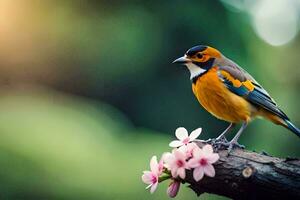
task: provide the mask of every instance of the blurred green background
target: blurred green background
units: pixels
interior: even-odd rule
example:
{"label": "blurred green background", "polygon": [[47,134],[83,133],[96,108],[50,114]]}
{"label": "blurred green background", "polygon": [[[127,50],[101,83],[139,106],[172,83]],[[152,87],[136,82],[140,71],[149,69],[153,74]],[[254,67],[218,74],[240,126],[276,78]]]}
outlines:
{"label": "blurred green background", "polygon": [[[192,94],[188,71],[183,67],[170,64],[174,59],[182,55],[189,48],[198,44],[206,44],[217,48],[252,74],[270,93],[295,124],[300,126],[299,101],[300,71],[299,67],[300,43],[299,28],[300,2],[296,0],[245,0],[161,1],[155,0],[149,1],[93,0],[95,1],[59,0],[0,0],[0,199],[138,199],[168,199],[166,193],[167,183],[163,183],[153,195],[144,190],[145,185],[141,181],[142,171],[149,168],[148,163],[152,155],[158,155],[171,149],[167,145],[174,137],[174,132],[177,127],[184,126],[190,131],[199,127],[204,129],[201,138],[205,139],[216,136],[226,128],[226,123],[218,120],[202,109]],[[240,142],[250,150],[265,151],[276,156],[300,156],[299,139],[292,133],[265,120],[255,120],[241,137]],[[177,199],[199,199],[191,190],[183,185]],[[214,195],[204,194],[200,199],[225,199]]]}

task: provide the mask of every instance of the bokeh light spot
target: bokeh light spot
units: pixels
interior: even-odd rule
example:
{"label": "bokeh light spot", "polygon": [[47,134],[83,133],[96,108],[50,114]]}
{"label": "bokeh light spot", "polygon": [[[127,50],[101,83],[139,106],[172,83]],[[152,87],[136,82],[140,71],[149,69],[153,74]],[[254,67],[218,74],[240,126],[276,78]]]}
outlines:
{"label": "bokeh light spot", "polygon": [[274,46],[278,46],[283,45],[291,41],[296,35],[298,31],[298,19],[297,8],[295,5],[293,0],[262,0],[257,2],[251,9],[252,20],[253,26],[258,36],[263,40],[269,44]]}

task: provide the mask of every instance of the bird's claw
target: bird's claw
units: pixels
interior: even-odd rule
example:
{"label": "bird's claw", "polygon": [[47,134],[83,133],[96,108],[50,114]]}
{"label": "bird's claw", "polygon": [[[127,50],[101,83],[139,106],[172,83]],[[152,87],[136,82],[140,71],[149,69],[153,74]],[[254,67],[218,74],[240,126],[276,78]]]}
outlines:
{"label": "bird's claw", "polygon": [[215,148],[220,149],[227,149],[229,154],[234,148],[236,148],[244,149],[246,147],[243,145],[239,144],[236,142],[230,141],[232,142],[228,142],[226,138],[222,138],[224,139],[220,139],[216,140],[218,139],[213,140],[213,142],[211,143]]}
{"label": "bird's claw", "polygon": [[228,143],[228,141],[223,135],[222,137],[217,137],[215,140],[214,138],[214,143]]}
{"label": "bird's claw", "polygon": [[214,138],[203,141],[203,142],[208,143],[209,143],[213,146],[218,149],[225,149],[227,148],[229,154],[234,148],[238,148],[243,149],[245,148],[245,146],[240,144],[235,141],[232,141],[228,142],[228,141],[223,135],[222,137]]}
{"label": "bird's claw", "polygon": [[228,143],[228,140],[224,137],[220,137],[216,138],[210,138],[204,141],[206,143],[211,143],[212,145],[220,143]]}
{"label": "bird's claw", "polygon": [[223,147],[221,146],[227,146],[225,145],[229,143],[227,139],[223,136],[223,137],[214,138],[210,138],[210,139],[203,141],[206,143],[207,143],[211,144],[214,148],[219,149]]}
{"label": "bird's claw", "polygon": [[206,143],[210,144],[214,147],[216,148],[220,148],[223,144],[227,144],[228,142],[228,140],[224,137],[219,137],[217,138],[210,138],[204,141]]}
{"label": "bird's claw", "polygon": [[229,148],[226,149],[228,150],[228,154],[235,148],[245,149],[244,148],[246,147],[243,145],[239,144],[236,142],[230,142],[223,144],[223,145]]}

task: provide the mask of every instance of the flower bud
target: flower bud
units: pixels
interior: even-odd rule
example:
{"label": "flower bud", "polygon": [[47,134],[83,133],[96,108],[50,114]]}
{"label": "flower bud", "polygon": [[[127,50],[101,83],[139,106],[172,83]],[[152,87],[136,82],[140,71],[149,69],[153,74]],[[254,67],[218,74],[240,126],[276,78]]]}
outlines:
{"label": "flower bud", "polygon": [[179,190],[180,186],[180,182],[175,180],[173,180],[170,184],[167,190],[167,192],[168,196],[172,198],[176,197],[177,194]]}

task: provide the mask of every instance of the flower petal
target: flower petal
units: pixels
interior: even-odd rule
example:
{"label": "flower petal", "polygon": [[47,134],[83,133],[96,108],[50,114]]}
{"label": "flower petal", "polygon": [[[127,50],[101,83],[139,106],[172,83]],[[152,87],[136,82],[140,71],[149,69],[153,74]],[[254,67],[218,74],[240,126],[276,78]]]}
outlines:
{"label": "flower petal", "polygon": [[158,166],[157,157],[155,156],[153,156],[150,161],[150,168],[153,173],[158,173]]}
{"label": "flower petal", "polygon": [[196,168],[195,168],[193,172],[193,176],[196,182],[197,181],[198,181],[202,179],[204,175],[204,171],[202,167],[198,167]]}
{"label": "flower petal", "polygon": [[212,164],[219,160],[219,155],[216,153],[212,153],[214,154],[209,155],[206,157],[209,163]]}
{"label": "flower petal", "polygon": [[215,175],[215,171],[214,167],[210,164],[208,164],[203,167],[204,171],[204,172],[207,176],[214,177]]}
{"label": "flower petal", "polygon": [[189,160],[187,164],[189,168],[195,168],[199,166],[200,164],[199,165],[199,160],[194,158],[193,158]]}
{"label": "flower petal", "polygon": [[142,181],[147,184],[151,184],[152,182],[152,172],[148,171],[144,171],[144,174],[142,176]]}
{"label": "flower petal", "polygon": [[176,150],[174,153],[174,155],[177,160],[181,160],[185,162],[186,158],[186,153],[183,152],[179,150]]}
{"label": "flower petal", "polygon": [[199,147],[196,143],[192,142],[186,145],[188,150],[191,150],[189,151],[196,149],[194,148],[199,148]]}
{"label": "flower petal", "polygon": [[207,144],[208,145],[203,146],[202,151],[203,149],[203,153],[206,155],[214,153],[213,152],[213,150],[212,146]]}
{"label": "flower petal", "polygon": [[188,132],[184,127],[180,127],[176,129],[175,134],[178,139],[182,141],[183,140],[187,138],[188,138]]}
{"label": "flower petal", "polygon": [[193,157],[194,151],[195,149],[199,149],[199,146],[193,142],[190,143],[186,145],[187,147],[187,151],[188,153],[187,152],[188,157]]}
{"label": "flower petal", "polygon": [[158,164],[158,176],[160,176],[163,171],[163,159],[161,158]]}
{"label": "flower petal", "polygon": [[175,140],[171,142],[170,141],[169,146],[174,148],[182,146],[184,144],[179,140]]}
{"label": "flower petal", "polygon": [[162,158],[163,162],[168,162],[175,156],[173,154],[169,152],[165,152],[164,154],[163,152]]}
{"label": "flower petal", "polygon": [[151,194],[154,193],[157,188],[158,184],[158,182],[155,183],[151,186],[150,191]]}
{"label": "flower petal", "polygon": [[171,168],[171,174],[173,178],[177,178],[178,174],[177,172],[177,168]]}
{"label": "flower petal", "polygon": [[191,132],[190,137],[189,135],[190,141],[191,141],[195,140],[201,133],[202,132],[202,128],[197,128],[199,129],[195,129],[195,130]]}
{"label": "flower petal", "polygon": [[188,147],[187,149],[187,145],[183,145],[181,146],[177,149],[184,153],[187,153]]}
{"label": "flower petal", "polygon": [[167,152],[163,154],[162,158],[165,163],[164,166],[170,170],[171,170],[171,167],[173,167],[175,160],[175,156],[172,154],[168,152]]}
{"label": "flower petal", "polygon": [[194,148],[193,153],[193,157],[197,159],[200,159],[203,155],[203,150],[199,148]]}
{"label": "flower petal", "polygon": [[185,168],[182,167],[178,169],[177,172],[180,178],[185,179],[186,173],[185,172]]}

